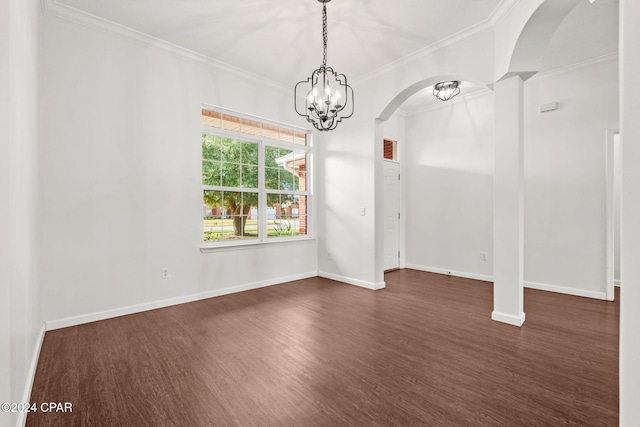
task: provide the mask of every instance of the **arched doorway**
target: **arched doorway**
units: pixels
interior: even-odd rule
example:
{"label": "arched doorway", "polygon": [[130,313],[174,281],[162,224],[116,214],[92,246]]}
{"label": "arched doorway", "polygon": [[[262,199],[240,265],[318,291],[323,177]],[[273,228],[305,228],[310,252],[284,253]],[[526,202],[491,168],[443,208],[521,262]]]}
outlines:
{"label": "arched doorway", "polygon": [[[477,88],[491,89],[491,85],[481,81],[468,73],[452,74],[435,75],[418,81],[408,86],[395,95],[383,108],[375,121],[375,149],[376,155],[375,160],[375,170],[376,200],[375,229],[380,230],[385,230],[384,218],[385,206],[383,197],[385,185],[384,178],[383,141],[387,136],[384,131],[384,125],[401,106],[414,95],[431,87],[438,82],[454,80],[461,81],[463,85],[473,86]],[[380,282],[384,281],[384,268],[385,242],[384,235],[376,230],[376,244],[375,248],[376,266],[376,281]],[[400,250],[403,254],[405,251],[401,244]],[[405,241],[401,236],[400,242]]]}

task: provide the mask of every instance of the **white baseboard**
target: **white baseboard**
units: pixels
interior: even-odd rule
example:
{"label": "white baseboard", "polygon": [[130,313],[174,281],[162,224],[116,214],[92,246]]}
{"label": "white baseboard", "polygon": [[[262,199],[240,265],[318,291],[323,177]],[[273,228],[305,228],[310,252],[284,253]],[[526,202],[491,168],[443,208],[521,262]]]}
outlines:
{"label": "white baseboard", "polygon": [[151,310],[176,305],[229,294],[256,289],[302,279],[318,276],[318,272],[314,271],[306,273],[235,286],[221,289],[217,289],[199,293],[145,303],[99,312],[70,317],[46,322],[46,330],[53,330],[82,324]]}
{"label": "white baseboard", "polygon": [[[525,281],[523,284],[525,288],[528,288],[558,293],[597,299],[603,300],[607,300],[606,292],[592,291],[554,285]],[[489,282],[493,282],[493,276],[458,271],[426,266],[411,264],[407,264],[406,268],[435,273],[449,275],[457,277],[467,278]],[[619,281],[616,281],[616,286],[619,286]]]}
{"label": "white baseboard", "polygon": [[406,264],[406,268],[422,271],[454,276],[459,277],[472,279],[489,282],[493,282],[493,277],[491,276],[473,273],[463,272],[458,271],[426,266],[411,264]]}
{"label": "white baseboard", "polygon": [[526,282],[525,280],[524,285],[527,288],[553,292],[577,296],[598,299],[603,300],[607,300],[606,292],[591,291],[574,288],[557,286],[555,285],[544,284],[532,282]]}
{"label": "white baseboard", "polygon": [[620,287],[621,285],[621,284],[620,280],[614,280],[614,286]]}
{"label": "white baseboard", "polygon": [[[39,358],[45,334],[46,330],[45,323],[42,323],[37,341],[33,353],[27,377],[27,381],[21,402],[25,403],[27,402],[31,402],[30,398],[35,378],[36,371]],[[27,412],[19,412],[18,415],[17,426],[24,427],[26,423]]]}
{"label": "white baseboard", "polygon": [[491,316],[492,320],[508,324],[519,327],[525,322],[525,312],[521,313],[520,316],[516,316],[503,313],[499,312],[493,311]]}
{"label": "white baseboard", "polygon": [[385,281],[376,283],[372,282],[367,282],[352,278],[331,273],[325,272],[318,272],[318,276],[345,283],[361,287],[372,290],[377,290],[382,289],[386,287]]}

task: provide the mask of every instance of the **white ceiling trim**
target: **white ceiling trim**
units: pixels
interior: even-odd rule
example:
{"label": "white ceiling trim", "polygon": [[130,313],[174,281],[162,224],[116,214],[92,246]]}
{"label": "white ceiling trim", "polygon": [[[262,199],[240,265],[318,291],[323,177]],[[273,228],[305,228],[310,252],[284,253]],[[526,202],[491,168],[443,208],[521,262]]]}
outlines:
{"label": "white ceiling trim", "polygon": [[420,59],[433,54],[440,50],[457,43],[479,35],[493,28],[489,20],[484,20],[479,23],[452,35],[431,44],[405,56],[397,60],[382,66],[360,77],[352,80],[353,84],[360,84],[371,80],[381,75]]}
{"label": "white ceiling trim", "polygon": [[528,81],[536,81],[570,72],[602,63],[612,61],[616,61],[620,58],[618,52],[613,52],[606,54],[580,61],[575,63],[538,73],[532,76]]}
{"label": "white ceiling trim", "polygon": [[364,83],[381,75],[414,61],[433,54],[442,49],[460,42],[477,36],[488,30],[492,30],[498,22],[500,22],[520,0],[502,0],[487,19],[433,43],[409,54],[397,60],[376,69],[352,81],[355,84]]}
{"label": "white ceiling trim", "polygon": [[61,3],[57,0],[40,0],[43,11],[57,17],[100,31],[167,51],[195,62],[215,67],[247,78],[281,91],[291,92],[292,88],[283,84],[209,57],[172,43],[103,18]]}
{"label": "white ceiling trim", "polygon": [[[558,76],[567,73],[599,64],[619,60],[619,55],[617,51],[599,56],[568,65],[560,67],[537,74],[530,78],[527,82],[537,81]],[[401,110],[405,116],[409,117],[429,111],[443,108],[449,106],[449,103],[458,103],[487,95],[494,91],[490,88],[485,88],[466,95],[456,97],[446,103],[441,102],[433,105],[429,105],[410,111]]]}
{"label": "white ceiling trim", "polygon": [[502,21],[510,12],[520,0],[504,0],[495,8],[491,15],[488,19],[494,27]]}
{"label": "white ceiling trim", "polygon": [[[164,50],[196,62],[231,72],[282,91],[291,92],[292,88],[285,85],[215,59],[161,39],[67,5],[61,3],[57,0],[41,0],[43,11],[57,17],[98,30]],[[427,56],[439,50],[480,34],[485,31],[492,29],[511,9],[519,0],[503,0],[500,4],[496,7],[489,18],[423,48],[354,80],[353,83],[361,83],[374,78],[379,75],[422,57]]]}

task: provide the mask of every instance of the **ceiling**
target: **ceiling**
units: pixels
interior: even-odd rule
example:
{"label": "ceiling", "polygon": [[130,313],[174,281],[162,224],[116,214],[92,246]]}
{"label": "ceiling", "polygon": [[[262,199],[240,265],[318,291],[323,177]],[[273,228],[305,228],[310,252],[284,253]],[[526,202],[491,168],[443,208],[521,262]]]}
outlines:
{"label": "ceiling", "polygon": [[[56,3],[63,4],[150,35],[285,85],[293,86],[322,64],[322,4],[314,0],[57,0]],[[353,81],[369,72],[488,19],[500,3],[507,0],[334,0],[327,4],[329,41],[327,64]]]}
{"label": "ceiling", "polygon": [[[124,26],[289,87],[305,78],[322,63],[322,4],[315,0],[54,0],[57,4]],[[487,26],[490,20],[516,0],[334,0],[327,4],[329,38],[327,65],[344,74],[353,82],[373,71],[463,31]],[[618,31],[618,0],[583,0],[567,17],[552,38],[542,63],[542,70],[550,70],[617,51]],[[437,104],[429,88],[415,95],[401,107],[406,113]],[[464,82],[461,96],[483,89]]]}

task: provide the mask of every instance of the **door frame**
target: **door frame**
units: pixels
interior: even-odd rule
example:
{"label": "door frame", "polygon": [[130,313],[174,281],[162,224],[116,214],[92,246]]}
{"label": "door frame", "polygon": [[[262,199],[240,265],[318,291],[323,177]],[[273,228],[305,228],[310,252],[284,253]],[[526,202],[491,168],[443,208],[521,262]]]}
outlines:
{"label": "door frame", "polygon": [[[398,167],[399,180],[397,189],[398,193],[398,206],[397,206],[399,215],[397,231],[398,235],[397,238],[399,255],[398,258],[398,265],[397,269],[401,269],[404,268],[403,263],[404,252],[403,247],[404,247],[403,236],[403,224],[404,216],[403,212],[402,185],[402,168],[400,162],[396,155],[397,160],[390,160],[383,157],[383,176],[384,174],[384,162],[396,164]],[[384,247],[386,243],[383,238],[383,254],[384,252]],[[392,271],[396,269],[390,269],[388,270],[384,270],[384,272]],[[397,141],[393,141],[396,143],[396,151],[397,149]],[[386,141],[391,139],[385,138]],[[382,187],[386,189],[386,186]],[[386,202],[386,196],[385,198],[385,204]]]}
{"label": "door frame", "polygon": [[615,276],[615,233],[614,200],[614,173],[615,169],[614,158],[614,136],[620,134],[619,128],[608,128],[606,131],[606,138],[605,157],[606,161],[605,172],[606,181],[605,192],[605,213],[606,223],[605,270],[606,296],[607,300],[614,301],[615,297]]}

